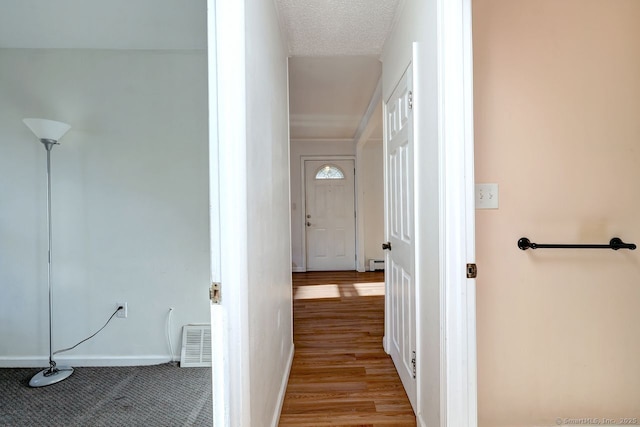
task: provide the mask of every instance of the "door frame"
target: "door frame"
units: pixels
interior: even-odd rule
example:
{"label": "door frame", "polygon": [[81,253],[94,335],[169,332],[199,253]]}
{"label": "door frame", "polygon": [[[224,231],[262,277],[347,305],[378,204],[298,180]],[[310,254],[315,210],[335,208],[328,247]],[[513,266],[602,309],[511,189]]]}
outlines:
{"label": "door frame", "polygon": [[[441,170],[440,197],[446,195],[440,207],[443,220],[440,247],[445,259],[440,260],[441,271],[440,320],[443,327],[440,348],[439,412],[440,426],[477,426],[477,409],[475,279],[466,279],[464,265],[475,262],[475,240],[468,230],[473,230],[475,217],[473,175],[473,92],[472,75],[471,0],[436,0],[437,7],[438,131]],[[239,179],[225,179],[225,186],[220,186],[220,200],[246,200],[246,173],[245,72],[245,55],[245,1],[208,0],[209,82],[216,82],[218,86],[209,88],[211,169],[217,168],[217,175]],[[248,425],[251,395],[247,375],[251,355],[246,351],[248,340],[248,294],[246,231],[247,203],[222,203],[215,207],[216,199],[211,198],[212,238],[218,225],[219,239],[226,244],[218,262],[212,252],[212,279],[218,275],[225,284],[221,308],[226,320],[222,350],[213,352],[213,358],[221,357],[224,362],[219,376],[213,372],[213,389],[219,386],[227,393],[221,406],[214,406],[214,426],[219,427],[234,425]],[[420,352],[417,383],[422,382],[420,366],[428,362]],[[418,388],[418,406],[424,405]],[[418,425],[426,425],[418,413]],[[415,111],[415,123],[421,123]],[[414,74],[414,90],[418,83]],[[356,172],[356,190],[359,185]],[[221,265],[226,268],[215,272]],[[212,309],[212,321],[216,314]]]}
{"label": "door frame", "polygon": [[441,325],[444,334],[441,338],[441,374],[444,385],[441,389],[442,426],[477,426],[477,362],[476,339],[476,279],[467,277],[466,264],[475,264],[474,131],[473,87],[472,14],[472,0],[437,0],[438,20],[438,137],[441,173],[440,191],[441,199],[441,251],[444,256],[441,260],[441,308]]}
{"label": "door frame", "polygon": [[[439,182],[440,256],[439,264],[440,286],[439,290],[440,300],[440,427],[466,426],[477,427],[477,362],[476,339],[476,279],[467,276],[467,264],[475,264],[474,138],[472,22],[472,0],[437,0],[437,109]],[[414,44],[414,57],[420,64],[430,60],[420,54],[423,50]],[[431,83],[414,79],[414,89],[419,93]],[[423,313],[419,325],[429,313]],[[415,108],[421,109],[419,100]]]}
{"label": "door frame", "polygon": [[[207,0],[207,15],[209,106],[210,216],[211,252],[211,281],[223,283],[220,304],[211,304],[213,421],[214,427],[226,427],[250,424],[250,400],[251,394],[248,375],[250,364],[249,344],[248,297],[247,197],[246,126],[245,1]],[[219,185],[222,176],[226,185]]]}
{"label": "door frame", "polygon": [[355,223],[355,247],[356,259],[354,263],[354,270],[357,269],[359,259],[360,261],[359,244],[360,236],[358,228],[359,220],[360,216],[357,196],[358,190],[358,178],[357,174],[358,168],[357,159],[355,155],[303,155],[300,160],[301,180],[301,198],[304,208],[300,209],[302,240],[303,265],[294,271],[299,272],[307,272],[307,246],[306,223],[306,176],[305,161],[325,161],[329,162],[337,160],[353,160],[356,171],[354,175],[354,205],[356,213]]}

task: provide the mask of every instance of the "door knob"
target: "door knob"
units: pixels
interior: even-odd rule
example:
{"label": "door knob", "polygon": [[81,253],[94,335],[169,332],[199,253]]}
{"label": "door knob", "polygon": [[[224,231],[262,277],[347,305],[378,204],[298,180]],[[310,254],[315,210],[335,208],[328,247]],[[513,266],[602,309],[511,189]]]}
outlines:
{"label": "door knob", "polygon": [[382,244],[382,249],[385,250],[391,250],[391,243],[389,242],[387,242]]}
{"label": "door knob", "polygon": [[306,224],[308,227],[312,225],[310,224],[312,223],[308,222]]}
{"label": "door knob", "polygon": [[306,218],[311,218],[311,216],[312,215],[308,214],[307,213]]}

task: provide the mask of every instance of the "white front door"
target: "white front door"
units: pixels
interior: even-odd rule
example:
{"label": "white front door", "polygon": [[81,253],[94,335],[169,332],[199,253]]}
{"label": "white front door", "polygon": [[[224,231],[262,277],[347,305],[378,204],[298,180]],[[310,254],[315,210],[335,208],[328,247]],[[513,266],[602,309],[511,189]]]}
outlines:
{"label": "white front door", "polygon": [[307,263],[306,267],[307,271],[332,270],[355,270],[355,172],[353,160],[306,160],[304,164],[305,172],[305,220]]}
{"label": "white front door", "polygon": [[386,333],[387,350],[391,356],[415,412],[416,410],[416,314],[415,291],[415,242],[414,209],[414,169],[413,118],[411,102],[412,69],[411,64],[398,83],[391,96],[385,104],[385,152],[386,174],[385,186],[386,202],[386,227],[385,234],[387,238],[386,273],[385,277],[387,293],[388,329]]}

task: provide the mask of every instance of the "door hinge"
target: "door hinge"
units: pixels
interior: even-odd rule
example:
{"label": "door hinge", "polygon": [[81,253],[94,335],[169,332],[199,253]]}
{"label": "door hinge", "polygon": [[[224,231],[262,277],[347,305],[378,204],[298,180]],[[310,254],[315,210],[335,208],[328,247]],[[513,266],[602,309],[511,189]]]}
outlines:
{"label": "door hinge", "polygon": [[409,91],[408,96],[408,108],[411,110],[413,107],[413,96],[412,91]]}
{"label": "door hinge", "polygon": [[412,358],[411,362],[412,366],[412,373],[414,380],[416,377],[416,351],[412,351]]}
{"label": "door hinge", "polygon": [[474,263],[470,263],[466,265],[467,277],[468,278],[476,278],[477,276],[477,265]]}
{"label": "door hinge", "polygon": [[212,303],[215,304],[221,304],[221,283],[213,282],[209,290],[209,297]]}

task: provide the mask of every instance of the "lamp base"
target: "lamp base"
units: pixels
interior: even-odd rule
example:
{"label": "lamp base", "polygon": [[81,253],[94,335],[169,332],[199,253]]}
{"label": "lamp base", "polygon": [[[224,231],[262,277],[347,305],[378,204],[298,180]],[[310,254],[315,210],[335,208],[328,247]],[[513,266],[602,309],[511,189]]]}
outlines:
{"label": "lamp base", "polygon": [[29,387],[42,387],[57,383],[64,380],[70,376],[74,371],[73,367],[67,366],[57,366],[59,367],[49,368],[45,369],[32,377],[29,383]]}

